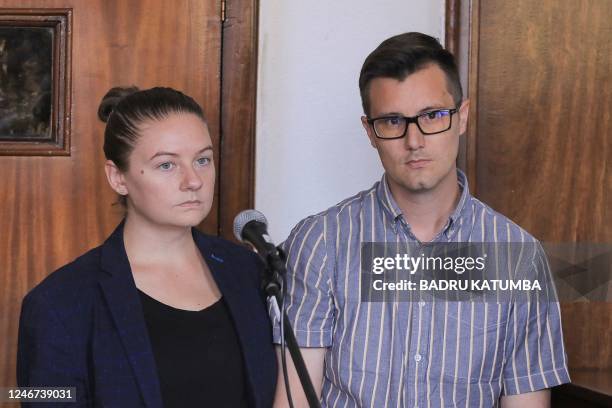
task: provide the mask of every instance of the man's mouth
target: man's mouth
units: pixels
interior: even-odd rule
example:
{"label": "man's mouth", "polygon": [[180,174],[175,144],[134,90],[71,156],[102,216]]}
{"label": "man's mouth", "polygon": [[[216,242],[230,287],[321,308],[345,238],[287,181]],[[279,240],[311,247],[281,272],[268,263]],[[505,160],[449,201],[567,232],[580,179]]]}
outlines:
{"label": "man's mouth", "polygon": [[432,160],[422,159],[415,159],[413,160],[409,160],[406,164],[409,168],[414,169],[418,169],[423,168],[430,164]]}

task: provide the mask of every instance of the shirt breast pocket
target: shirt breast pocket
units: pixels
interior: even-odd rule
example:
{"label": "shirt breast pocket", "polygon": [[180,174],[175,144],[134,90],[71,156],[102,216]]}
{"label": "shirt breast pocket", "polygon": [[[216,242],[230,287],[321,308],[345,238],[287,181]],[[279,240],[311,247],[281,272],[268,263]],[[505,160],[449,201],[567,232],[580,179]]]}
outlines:
{"label": "shirt breast pocket", "polygon": [[447,360],[441,369],[445,382],[470,383],[487,383],[498,382],[503,370],[504,346],[506,335],[506,327],[510,305],[501,303],[456,303],[449,306],[447,316],[446,340],[444,346],[447,352]]}

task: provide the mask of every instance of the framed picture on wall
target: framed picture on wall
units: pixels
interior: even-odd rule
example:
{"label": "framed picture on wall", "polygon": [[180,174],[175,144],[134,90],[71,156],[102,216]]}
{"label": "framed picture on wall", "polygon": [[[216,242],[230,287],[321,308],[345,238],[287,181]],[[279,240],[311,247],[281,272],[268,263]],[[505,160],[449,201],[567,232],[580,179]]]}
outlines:
{"label": "framed picture on wall", "polygon": [[70,155],[70,55],[71,9],[5,9],[0,11],[0,155]]}

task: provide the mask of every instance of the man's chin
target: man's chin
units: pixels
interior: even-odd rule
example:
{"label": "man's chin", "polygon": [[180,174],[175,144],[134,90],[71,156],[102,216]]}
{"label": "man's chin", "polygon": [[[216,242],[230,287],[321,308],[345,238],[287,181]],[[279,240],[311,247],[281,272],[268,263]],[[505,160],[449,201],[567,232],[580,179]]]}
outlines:
{"label": "man's chin", "polygon": [[430,174],[412,174],[408,176],[407,174],[402,174],[403,177],[393,178],[389,177],[390,179],[389,183],[402,190],[407,193],[418,194],[426,193],[436,188],[440,180],[438,180]]}
{"label": "man's chin", "polygon": [[408,191],[412,193],[420,193],[427,192],[433,189],[434,185],[430,180],[420,179],[422,180],[409,180],[401,185]]}

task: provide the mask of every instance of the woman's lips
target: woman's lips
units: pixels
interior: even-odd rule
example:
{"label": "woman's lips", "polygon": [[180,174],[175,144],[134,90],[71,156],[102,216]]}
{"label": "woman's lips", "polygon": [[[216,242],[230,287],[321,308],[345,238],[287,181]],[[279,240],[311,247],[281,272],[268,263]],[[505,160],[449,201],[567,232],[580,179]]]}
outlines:
{"label": "woman's lips", "polygon": [[195,200],[191,201],[187,201],[180,204],[179,203],[179,207],[188,208],[192,208],[201,206],[202,202],[198,200]]}

